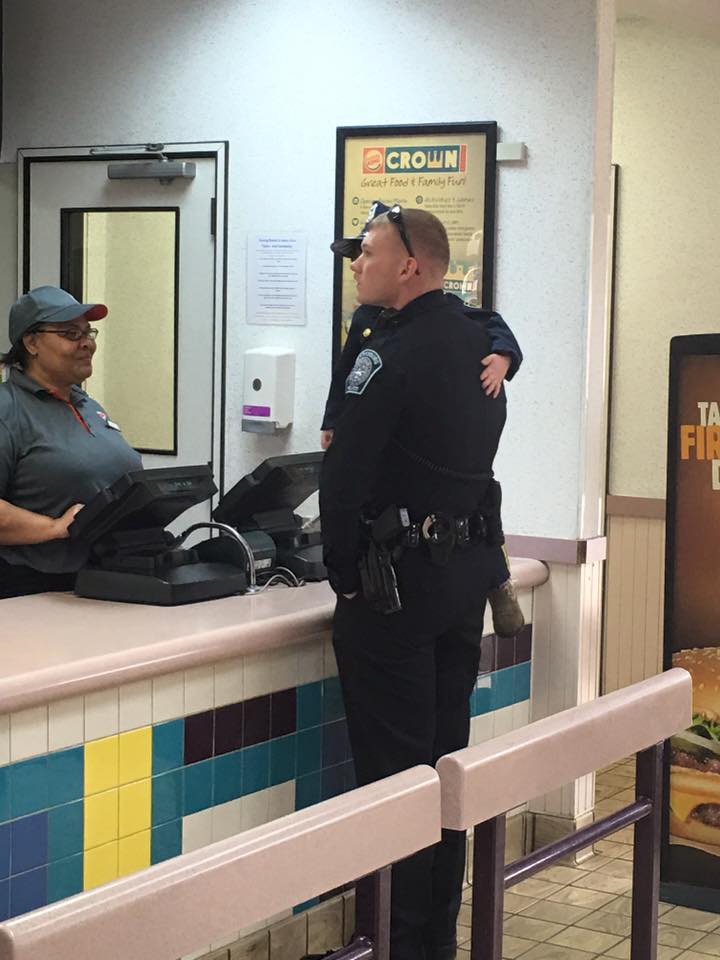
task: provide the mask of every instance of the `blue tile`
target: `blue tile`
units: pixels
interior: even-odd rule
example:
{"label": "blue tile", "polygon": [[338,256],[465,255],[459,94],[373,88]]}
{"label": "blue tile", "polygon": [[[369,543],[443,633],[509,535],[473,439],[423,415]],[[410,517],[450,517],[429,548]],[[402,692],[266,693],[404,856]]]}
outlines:
{"label": "blue tile", "polygon": [[10,874],[11,829],[10,824],[2,824],[0,827],[0,878],[7,878]]}
{"label": "blue tile", "polygon": [[183,776],[184,770],[180,768],[152,778],[152,801],[151,806],[153,826],[180,818],[183,814]]}
{"label": "blue tile", "polygon": [[316,772],[305,776],[300,777],[296,780],[295,799],[295,806],[296,810],[303,809],[321,801],[321,772]]}
{"label": "blue tile", "polygon": [[493,702],[493,674],[480,678],[471,698],[471,716],[478,716],[489,712],[494,709]]}
{"label": "blue tile", "polygon": [[11,875],[20,874],[47,863],[48,855],[48,813],[46,812],[22,818],[11,822]]}
{"label": "blue tile", "polygon": [[48,812],[48,862],[69,858],[83,851],[84,824],[83,819],[84,807],[83,800],[52,808]]}
{"label": "blue tile", "polygon": [[242,797],[242,768],[243,758],[242,751],[237,750],[217,757],[214,762],[214,780],[213,803],[217,805]]}
{"label": "blue tile", "polygon": [[48,864],[47,887],[47,902],[52,903],[76,894],[83,890],[83,855],[82,853]]}
{"label": "blue tile", "polygon": [[320,770],[322,765],[323,727],[317,726],[310,729],[300,731],[297,735],[297,777]]}
{"label": "blue tile", "polygon": [[297,747],[295,733],[287,736],[277,738],[270,741],[270,785],[273,786],[294,779],[296,774]]}
{"label": "blue tile", "polygon": [[12,818],[20,817],[48,808],[48,788],[47,755],[11,764],[10,769],[10,780],[11,794],[10,801]]}
{"label": "blue tile", "polygon": [[178,819],[153,828],[151,838],[151,863],[155,864],[164,861],[181,854],[182,850],[182,821]]}
{"label": "blue tile", "polygon": [[82,746],[70,749],[49,753],[47,760],[48,784],[48,806],[51,807],[67,803],[82,798],[84,786],[84,750]]}
{"label": "blue tile", "polygon": [[10,766],[0,767],[0,823],[4,822],[10,818],[10,774],[9,776]]}
{"label": "blue tile", "polygon": [[497,710],[513,704],[515,701],[515,667],[510,667],[495,672],[493,675],[493,694],[492,698],[493,710]]}
{"label": "blue tile", "polygon": [[319,897],[316,897],[303,903],[293,907],[293,914],[296,915],[310,909],[320,903]]}
{"label": "blue tile", "polygon": [[183,802],[183,815],[189,815],[212,806],[213,762],[212,758],[184,767]]}
{"label": "blue tile", "polygon": [[523,662],[515,667],[515,702],[520,703],[530,698],[531,680],[531,662]]}
{"label": "blue tile", "polygon": [[349,741],[346,720],[340,720],[323,726],[322,761],[322,767],[333,766],[348,759],[349,755]]}
{"label": "blue tile", "polygon": [[264,742],[243,749],[243,796],[269,787],[270,750],[268,742]]}
{"label": "blue tile", "polygon": [[340,682],[338,677],[326,678],[323,682],[323,722],[326,723],[341,719],[345,714]]}
{"label": "blue tile", "polygon": [[321,776],[321,791],[323,800],[329,799],[338,795],[345,791],[345,775],[344,764],[332,767],[323,769]]}
{"label": "blue tile", "polygon": [[322,681],[303,685],[297,688],[297,729],[301,730],[322,724]]}
{"label": "blue tile", "polygon": [[10,887],[9,880],[2,880],[0,883],[0,922],[3,922],[8,919],[10,914],[9,909],[9,903]]}
{"label": "blue tile", "polygon": [[46,905],[47,901],[47,865],[43,867],[12,877],[10,881],[10,915],[14,917]]}
{"label": "blue tile", "polygon": [[153,774],[163,773],[183,766],[184,750],[184,719],[178,719],[153,726],[152,737],[152,764]]}

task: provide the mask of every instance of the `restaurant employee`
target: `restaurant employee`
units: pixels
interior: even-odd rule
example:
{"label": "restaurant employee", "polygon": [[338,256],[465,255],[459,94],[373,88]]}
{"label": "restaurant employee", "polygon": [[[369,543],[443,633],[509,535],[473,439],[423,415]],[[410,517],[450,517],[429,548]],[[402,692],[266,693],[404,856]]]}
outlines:
{"label": "restaurant employee", "polygon": [[0,386],[0,599],[47,591],[72,589],[76,572],[86,563],[88,548],[84,543],[68,539],[68,528],[76,513],[100,491],[127,472],[142,468],[140,455],[125,440],[118,424],[79,386],[91,376],[98,330],[91,325],[107,316],[107,307],[101,304],[82,304],[59,287],[41,286],[21,296],[10,309],[8,332],[11,348],[0,360],[9,370],[9,379]]}

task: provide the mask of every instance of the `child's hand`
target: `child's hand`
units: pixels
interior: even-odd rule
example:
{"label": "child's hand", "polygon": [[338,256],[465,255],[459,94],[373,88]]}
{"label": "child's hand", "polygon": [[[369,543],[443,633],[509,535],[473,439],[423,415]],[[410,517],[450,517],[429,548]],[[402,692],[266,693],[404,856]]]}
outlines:
{"label": "child's hand", "polygon": [[333,430],[321,430],[320,438],[320,442],[321,448],[324,451],[328,449],[331,443],[333,438],[334,432]]}
{"label": "child's hand", "polygon": [[480,377],[485,393],[489,396],[496,398],[499,394],[504,380],[511,363],[510,357],[496,353],[492,353],[482,359],[482,363],[484,367]]}

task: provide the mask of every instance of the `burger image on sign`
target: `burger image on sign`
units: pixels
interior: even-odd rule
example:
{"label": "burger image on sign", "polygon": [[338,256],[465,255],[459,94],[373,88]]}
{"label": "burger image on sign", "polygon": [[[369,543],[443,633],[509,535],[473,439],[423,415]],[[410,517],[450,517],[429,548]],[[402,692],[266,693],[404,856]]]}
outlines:
{"label": "burger image on sign", "polygon": [[376,147],[363,148],[363,158],[362,162],[363,168],[363,173],[368,174],[384,172],[385,160],[385,152],[384,148]]}
{"label": "burger image on sign", "polygon": [[718,848],[716,852],[720,857],[720,647],[683,649],[673,655],[673,666],[684,668],[691,674],[693,686],[693,724],[688,730],[672,738],[670,760],[670,822],[669,829],[671,836]]}

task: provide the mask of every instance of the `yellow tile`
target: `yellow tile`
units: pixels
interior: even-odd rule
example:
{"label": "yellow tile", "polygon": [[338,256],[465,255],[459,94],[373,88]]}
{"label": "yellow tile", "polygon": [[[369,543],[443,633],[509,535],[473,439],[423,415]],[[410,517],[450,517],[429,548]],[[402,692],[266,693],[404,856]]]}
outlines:
{"label": "yellow tile", "polygon": [[84,857],[84,889],[89,889],[111,881],[118,878],[118,841],[112,842],[85,852]]}
{"label": "yellow tile", "polygon": [[123,876],[145,868],[150,865],[150,849],[151,839],[150,829],[131,836],[125,837],[119,841],[118,860],[118,876]]}
{"label": "yellow tile", "polygon": [[90,741],[85,744],[84,763],[84,792],[86,796],[107,790],[118,785],[118,738],[116,734],[102,739]]}
{"label": "yellow tile", "polygon": [[149,829],[151,825],[151,779],[147,779],[119,787],[119,837],[127,837],[140,831]]}
{"label": "yellow tile", "polygon": [[150,777],[152,773],[152,728],[149,726],[119,734],[119,783],[124,784]]}
{"label": "yellow tile", "polygon": [[117,839],[118,835],[118,788],[85,798],[84,805],[84,847],[86,851]]}

